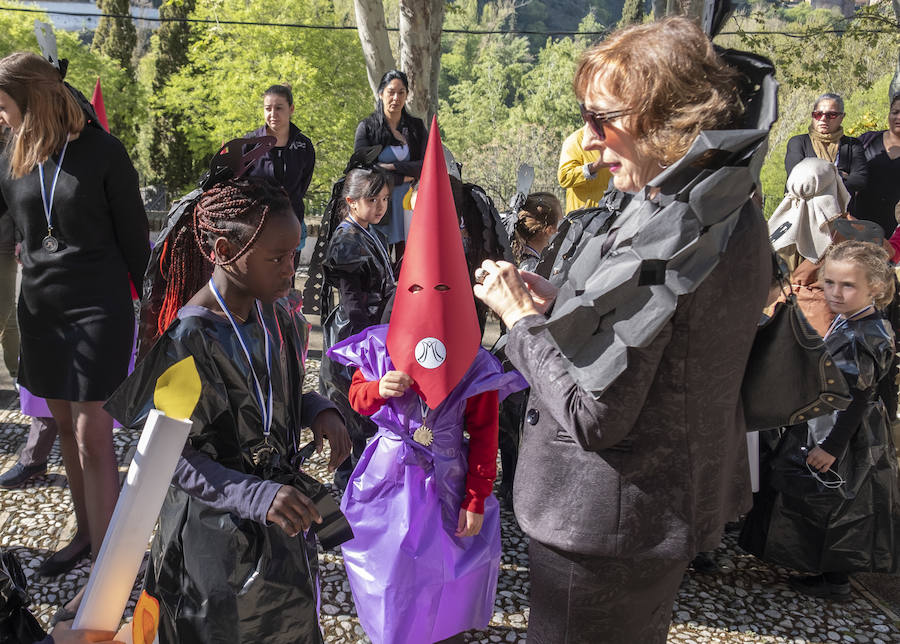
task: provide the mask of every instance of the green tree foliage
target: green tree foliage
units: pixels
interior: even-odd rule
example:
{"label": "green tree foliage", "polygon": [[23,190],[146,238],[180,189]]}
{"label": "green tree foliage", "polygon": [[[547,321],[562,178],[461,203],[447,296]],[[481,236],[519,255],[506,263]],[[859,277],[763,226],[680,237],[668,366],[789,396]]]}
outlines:
{"label": "green tree foliage", "polygon": [[[333,31],[258,27],[213,24],[193,26],[186,64],[171,76],[159,93],[162,105],[184,117],[178,129],[184,136],[193,162],[192,177],[199,178],[212,154],[226,141],[258,128],[262,123],[262,92],[272,83],[287,83],[293,87],[295,106],[293,121],[313,142],[317,150],[317,164],[310,191],[321,197],[329,193],[334,180],[339,177],[352,152],[354,134],[358,121],[372,111],[372,100],[358,37],[353,31]],[[328,24],[340,21],[329,0],[312,0],[302,3],[286,3],[281,0],[212,0],[198,4],[191,16],[204,19]]]}
{"label": "green tree foliage", "polygon": [[[74,33],[58,30],[56,34],[59,56],[70,61],[66,80],[90,99],[97,79],[100,78],[105,100],[105,106],[111,132],[118,137],[132,154],[136,143],[136,126],[144,118],[145,110],[143,93],[137,90],[131,76],[122,69],[118,62],[105,55],[90,51]],[[35,14],[0,12],[0,57],[19,50],[41,53],[34,34]],[[38,19],[49,23],[48,16],[38,14]],[[6,3],[0,5],[13,6]]]}
{"label": "green tree foliage", "polygon": [[[559,153],[564,138],[581,124],[576,100],[571,85],[578,55],[591,43],[587,37],[546,38],[534,55],[525,36],[455,34],[445,36],[441,83],[442,93],[438,116],[445,142],[463,165],[463,180],[480,184],[496,200],[506,202],[514,190],[516,170],[521,162],[535,166],[534,190],[545,190],[562,194],[556,178]],[[447,16],[447,28],[499,29],[509,26],[516,17],[510,9],[511,3],[484,4],[479,14],[476,0],[455,2],[457,11]],[[601,31],[606,28],[589,14],[577,28],[586,32]]]}
{"label": "green tree foliage", "polygon": [[[129,73],[133,72],[132,58],[136,42],[136,32],[134,24],[130,18],[100,17],[91,47],[93,51],[100,52],[117,61]],[[130,14],[130,0],[96,0],[102,14],[123,15]]]}
{"label": "green tree foliage", "polygon": [[644,0],[626,0],[623,6],[621,17],[617,26],[620,27],[641,23],[644,16]]}
{"label": "green tree foliage", "polygon": [[[139,168],[146,183],[163,183],[171,194],[194,181],[192,161],[184,132],[184,115],[162,102],[161,92],[172,75],[187,64],[190,30],[189,23],[173,21],[162,23],[151,41],[151,51],[144,64],[148,69],[146,81],[150,91],[148,118],[141,127],[138,152]],[[194,0],[171,0],[160,7],[160,16],[164,18],[187,18],[195,6]]]}

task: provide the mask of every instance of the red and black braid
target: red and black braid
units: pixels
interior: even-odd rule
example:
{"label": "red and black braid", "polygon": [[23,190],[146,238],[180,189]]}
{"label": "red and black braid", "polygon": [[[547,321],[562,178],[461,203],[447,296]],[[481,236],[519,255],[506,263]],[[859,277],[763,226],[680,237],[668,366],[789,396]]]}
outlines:
{"label": "red and black braid", "polygon": [[258,238],[271,212],[284,210],[291,212],[290,202],[283,188],[263,178],[248,177],[216,184],[201,195],[190,216],[184,216],[179,224],[167,237],[160,261],[166,289],[157,324],[158,333],[162,334],[175,318],[179,309],[209,281],[216,260],[213,250],[214,239],[224,237],[241,249],[226,261],[216,261],[220,265],[231,264],[249,251]]}

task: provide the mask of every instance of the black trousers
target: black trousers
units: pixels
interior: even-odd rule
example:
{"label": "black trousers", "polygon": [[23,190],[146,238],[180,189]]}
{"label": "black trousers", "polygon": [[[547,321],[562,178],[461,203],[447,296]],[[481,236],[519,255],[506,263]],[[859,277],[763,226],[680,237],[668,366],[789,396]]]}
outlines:
{"label": "black trousers", "polygon": [[673,604],[688,562],[675,560],[589,557],[559,551],[533,540],[529,546],[531,593],[527,640],[529,644],[653,644],[666,642]]}

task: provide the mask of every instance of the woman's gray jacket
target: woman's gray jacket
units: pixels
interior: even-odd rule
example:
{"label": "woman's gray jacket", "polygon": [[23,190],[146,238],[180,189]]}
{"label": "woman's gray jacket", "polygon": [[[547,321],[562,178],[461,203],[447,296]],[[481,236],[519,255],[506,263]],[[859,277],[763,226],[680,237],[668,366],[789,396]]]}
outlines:
{"label": "woman's gray jacket", "polygon": [[[770,62],[748,54],[725,52],[726,59],[744,74],[742,97],[746,108],[739,129],[702,132],[686,155],[659,175],[625,207],[607,232],[583,241],[570,266],[550,316],[527,316],[511,328],[506,355],[531,385],[514,491],[515,513],[522,528],[532,538],[563,551],[585,555],[686,560],[717,545],[723,524],[750,507],[750,486],[740,389],[744,370],[771,279],[771,250],[762,213],[750,198],[758,183],[770,125],[776,120],[776,84]],[[661,188],[657,198],[647,198],[651,187]]]}

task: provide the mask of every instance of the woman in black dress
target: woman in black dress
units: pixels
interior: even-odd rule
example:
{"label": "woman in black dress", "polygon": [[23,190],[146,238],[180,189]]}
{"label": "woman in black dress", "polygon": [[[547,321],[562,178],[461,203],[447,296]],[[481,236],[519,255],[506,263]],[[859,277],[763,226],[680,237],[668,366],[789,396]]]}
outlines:
{"label": "woman in black dress", "polygon": [[883,227],[886,237],[890,237],[897,225],[895,212],[900,196],[900,153],[900,93],[892,98],[888,119],[888,129],[881,131],[865,132],[860,138],[868,165],[869,174],[867,187],[857,194],[857,216],[877,223]]}
{"label": "woman in black dress", "polygon": [[0,214],[9,213],[23,237],[21,249],[22,277],[18,314],[21,342],[19,382],[34,394],[45,397],[59,428],[61,449],[79,528],[72,542],[46,560],[38,571],[49,576],[70,569],[88,550],[97,555],[118,495],[118,474],[112,439],[112,419],[101,406],[125,377],[133,343],[134,317],[128,277],[140,284],[149,256],[148,223],[138,189],[137,175],[122,144],[107,132],[86,124],[84,113],[55,67],[32,53],[14,53],[0,60],[0,123],[12,132],[0,162]]}

